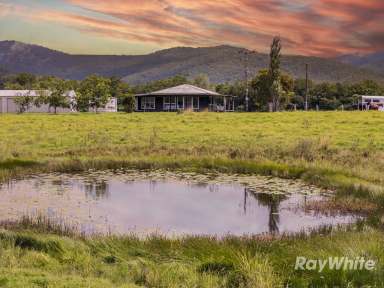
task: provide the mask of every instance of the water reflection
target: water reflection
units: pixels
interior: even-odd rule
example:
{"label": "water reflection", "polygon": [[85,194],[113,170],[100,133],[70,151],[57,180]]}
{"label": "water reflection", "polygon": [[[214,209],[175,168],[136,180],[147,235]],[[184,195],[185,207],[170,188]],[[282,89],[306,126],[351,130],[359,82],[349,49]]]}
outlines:
{"label": "water reflection", "polygon": [[[235,235],[268,233],[295,232],[323,225],[353,222],[354,218],[350,216],[333,216],[315,215],[299,209],[307,197],[311,198],[319,196],[306,196],[298,193],[280,194],[271,194],[270,191],[273,187],[271,180],[255,179],[252,188],[236,183],[205,183],[201,181],[193,182],[174,179],[155,179],[135,178],[112,174],[101,177],[89,175],[48,174],[22,180],[14,181],[9,185],[0,186],[0,221],[20,217],[24,214],[39,211],[51,217],[58,217],[64,221],[75,222],[87,231],[124,233],[133,232],[151,233],[157,231],[168,234],[199,234],[223,236],[229,233]],[[276,189],[280,192],[285,189],[292,189],[292,185],[281,186],[281,179]]]}
{"label": "water reflection", "polygon": [[93,182],[88,182],[88,181],[84,183],[84,190],[87,197],[90,197],[94,199],[107,198],[108,198],[110,194],[108,182],[103,180],[96,180]]}
{"label": "water reflection", "polygon": [[269,212],[268,213],[268,222],[269,232],[274,234],[279,232],[279,227],[280,215],[279,210],[280,203],[287,199],[287,195],[278,194],[256,193],[251,193],[252,196],[262,205],[266,207],[268,207]]}

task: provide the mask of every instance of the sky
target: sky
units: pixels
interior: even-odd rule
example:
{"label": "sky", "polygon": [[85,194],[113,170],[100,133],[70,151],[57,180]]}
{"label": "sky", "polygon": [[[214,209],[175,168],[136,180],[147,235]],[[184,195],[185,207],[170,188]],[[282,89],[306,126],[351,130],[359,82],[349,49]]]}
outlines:
{"label": "sky", "polygon": [[330,57],[345,54],[363,54],[384,51],[384,0],[104,0],[0,0],[0,40],[15,40],[39,45],[73,54],[145,54],[158,50],[179,46],[201,47],[205,46],[228,45],[243,47],[261,52],[267,52],[274,36],[281,36],[284,53]]}

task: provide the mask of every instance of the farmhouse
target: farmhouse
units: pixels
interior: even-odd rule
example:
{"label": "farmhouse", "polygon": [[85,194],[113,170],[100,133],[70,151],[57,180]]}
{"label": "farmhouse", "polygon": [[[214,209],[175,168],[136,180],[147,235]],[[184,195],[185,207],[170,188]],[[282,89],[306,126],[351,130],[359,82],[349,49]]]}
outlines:
{"label": "farmhouse", "polygon": [[[20,110],[18,105],[14,101],[16,97],[26,97],[24,96],[38,97],[41,95],[41,91],[33,90],[0,90],[0,113],[16,113]],[[67,96],[70,108],[57,108],[57,113],[76,112],[76,94],[73,90],[67,92],[65,96]],[[45,104],[38,106],[33,105],[25,112],[40,113],[38,112],[45,113],[52,112],[52,108]],[[104,108],[97,110],[100,112],[117,112],[117,102],[115,98],[111,98]],[[46,91],[44,92],[50,93]]]}
{"label": "farmhouse", "polygon": [[175,111],[179,110],[202,111],[213,111],[222,112],[235,110],[234,96],[222,95],[218,93],[197,87],[192,85],[185,84],[182,85],[145,94],[139,94],[135,95],[135,107],[136,111]]}

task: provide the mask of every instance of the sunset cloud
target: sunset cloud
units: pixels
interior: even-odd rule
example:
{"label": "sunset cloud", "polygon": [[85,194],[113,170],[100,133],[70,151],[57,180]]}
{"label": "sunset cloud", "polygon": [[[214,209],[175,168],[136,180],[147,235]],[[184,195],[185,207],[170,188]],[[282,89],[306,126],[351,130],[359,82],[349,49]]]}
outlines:
{"label": "sunset cloud", "polygon": [[[160,48],[185,45],[194,46],[207,46],[225,44],[241,46],[266,52],[273,36],[280,35],[283,40],[286,53],[327,56],[349,53],[366,53],[384,50],[384,26],[381,21],[384,17],[384,0],[295,0],[291,1],[279,0],[202,0],[198,1],[176,0],[111,0],[107,1],[95,0],[64,0],[60,2],[75,9],[61,9],[60,4],[56,7],[29,7],[21,2],[11,6],[11,1],[0,1],[0,15],[11,13],[27,16],[31,21],[54,22],[81,32],[107,38],[112,38],[156,45]],[[34,13],[29,13],[35,8]]]}

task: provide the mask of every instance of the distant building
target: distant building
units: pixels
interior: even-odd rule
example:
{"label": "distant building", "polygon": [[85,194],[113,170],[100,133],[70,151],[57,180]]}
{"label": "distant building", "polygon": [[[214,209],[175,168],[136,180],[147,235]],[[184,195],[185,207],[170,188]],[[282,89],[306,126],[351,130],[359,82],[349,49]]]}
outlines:
{"label": "distant building", "polygon": [[[117,99],[115,98],[110,98],[108,102],[107,103],[104,108],[99,108],[98,107],[97,112],[106,113],[117,112]],[[90,112],[96,112],[92,109],[90,109]]]}
{"label": "distant building", "polygon": [[138,111],[148,112],[153,111],[176,111],[180,110],[199,111],[215,111],[222,112],[235,110],[234,96],[224,95],[191,85],[185,84],[174,87],[153,92],[144,94],[139,94],[135,95],[135,110]]}
{"label": "distant building", "polygon": [[361,101],[361,106],[362,110],[377,110],[384,111],[384,96],[373,96],[363,95]]}
{"label": "distant building", "polygon": [[[0,113],[15,113],[19,112],[19,106],[14,102],[15,97],[26,96],[39,97],[42,91],[34,90],[0,90]],[[67,92],[65,96],[67,96],[70,107],[68,108],[58,108],[57,111],[59,113],[63,113],[76,112],[76,94],[74,90]],[[97,109],[100,112],[117,112],[117,102],[116,98],[111,98],[104,108]],[[38,113],[44,113],[53,112],[53,108],[51,108],[45,104],[38,107],[33,105],[25,112]],[[42,92],[47,93],[48,91]]]}

